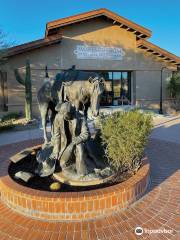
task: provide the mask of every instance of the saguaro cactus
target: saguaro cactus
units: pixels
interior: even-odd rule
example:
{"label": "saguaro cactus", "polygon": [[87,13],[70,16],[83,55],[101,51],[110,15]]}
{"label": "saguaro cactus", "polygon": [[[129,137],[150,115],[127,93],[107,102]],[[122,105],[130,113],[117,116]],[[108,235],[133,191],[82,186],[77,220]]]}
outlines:
{"label": "saguaro cactus", "polygon": [[28,59],[26,62],[26,71],[25,78],[22,78],[18,70],[19,69],[15,69],[14,71],[16,79],[19,83],[25,87],[25,115],[27,120],[31,120],[32,118],[32,89],[31,78],[31,74],[30,63]]}

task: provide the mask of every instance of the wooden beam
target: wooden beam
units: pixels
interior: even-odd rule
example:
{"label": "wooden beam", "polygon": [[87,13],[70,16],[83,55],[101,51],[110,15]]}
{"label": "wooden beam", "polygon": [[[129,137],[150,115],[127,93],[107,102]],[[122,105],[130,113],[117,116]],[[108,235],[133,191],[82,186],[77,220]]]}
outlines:
{"label": "wooden beam", "polygon": [[140,37],[142,38],[146,38],[148,36],[144,34]]}
{"label": "wooden beam", "polygon": [[152,53],[157,56],[158,56],[162,55],[156,52]]}
{"label": "wooden beam", "polygon": [[158,56],[161,58],[167,58],[163,55]]}
{"label": "wooden beam", "polygon": [[149,52],[153,53],[154,51],[152,49],[148,49],[147,52]]}
{"label": "wooden beam", "polygon": [[144,45],[142,49],[148,50],[149,49],[145,46]]}
{"label": "wooden beam", "polygon": [[139,37],[141,35],[140,31],[139,33],[137,30],[135,34]]}
{"label": "wooden beam", "polygon": [[152,49],[144,45],[143,46],[143,42],[142,44],[138,46],[138,48],[142,49],[148,52],[149,53],[150,53],[156,56],[161,59],[162,59],[167,62],[174,64],[178,65],[176,64],[178,64],[177,61],[173,60],[173,59],[166,55],[166,56],[163,54],[159,53]]}
{"label": "wooden beam", "polygon": [[127,31],[134,33],[137,31],[131,28],[128,28]]}
{"label": "wooden beam", "polygon": [[122,28],[127,29],[128,27],[127,26],[123,24],[122,27]]}

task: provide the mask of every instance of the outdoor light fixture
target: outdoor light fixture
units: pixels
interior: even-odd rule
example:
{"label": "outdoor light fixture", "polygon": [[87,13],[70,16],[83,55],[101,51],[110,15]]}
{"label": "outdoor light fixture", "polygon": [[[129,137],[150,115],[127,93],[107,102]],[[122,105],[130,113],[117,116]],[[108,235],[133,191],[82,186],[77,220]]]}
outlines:
{"label": "outdoor light fixture", "polygon": [[49,78],[48,72],[48,68],[46,64],[45,71],[45,77],[48,78]]}

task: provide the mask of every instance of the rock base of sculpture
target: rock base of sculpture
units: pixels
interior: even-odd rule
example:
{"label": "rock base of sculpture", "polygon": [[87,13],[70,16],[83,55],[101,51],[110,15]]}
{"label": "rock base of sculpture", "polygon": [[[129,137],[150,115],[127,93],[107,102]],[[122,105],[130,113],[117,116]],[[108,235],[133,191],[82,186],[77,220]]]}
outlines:
{"label": "rock base of sculpture", "polygon": [[108,167],[102,170],[100,169],[95,169],[95,171],[84,176],[78,176],[76,173],[75,166],[71,165],[73,166],[69,167],[66,171],[61,172],[57,172],[53,174],[53,177],[58,181],[62,183],[67,184],[73,186],[80,186],[78,187],[85,186],[93,186],[107,183],[111,182],[114,176],[112,170],[109,168]]}
{"label": "rock base of sculpture", "polygon": [[[40,177],[37,171],[39,164],[37,161],[37,153],[41,150],[41,154],[45,154],[46,156],[51,153],[51,145],[48,145],[48,147],[44,148],[44,144],[43,146],[39,146],[26,149],[24,151],[29,153],[26,155],[22,155],[22,151],[13,156],[11,162],[9,166],[9,174],[13,180],[19,184],[29,188],[34,189],[46,191],[50,191],[51,192],[55,190],[50,187],[56,182],[60,182],[61,188],[56,190],[56,191],[60,192],[67,192],[82,191],[91,189],[97,189],[103,186],[108,186],[113,183],[112,179],[114,178],[114,174],[112,170],[104,164],[102,168],[96,168],[92,171],[86,175],[82,176],[77,175],[76,170],[75,163],[70,165],[67,169],[63,171],[57,168],[55,172],[50,176]],[[18,163],[13,162],[14,156],[19,159]],[[18,177],[20,172],[20,177]]]}

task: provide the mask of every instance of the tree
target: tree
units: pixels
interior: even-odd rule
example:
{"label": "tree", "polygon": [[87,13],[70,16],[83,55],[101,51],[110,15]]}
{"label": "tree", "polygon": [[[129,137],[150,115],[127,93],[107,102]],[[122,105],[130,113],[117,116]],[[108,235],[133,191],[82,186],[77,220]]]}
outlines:
{"label": "tree", "polygon": [[7,51],[10,46],[12,46],[12,43],[8,43],[6,39],[7,35],[0,29],[0,66],[4,64],[7,59],[6,58]]}
{"label": "tree", "polygon": [[175,98],[179,98],[180,96],[180,71],[178,71],[174,73],[171,78],[168,85],[168,89],[170,94],[170,97]]}
{"label": "tree", "polygon": [[176,110],[176,111],[180,110],[180,71],[178,71],[174,73],[173,74],[171,78],[167,87],[167,88],[169,92],[170,97],[173,98],[174,107]]}

